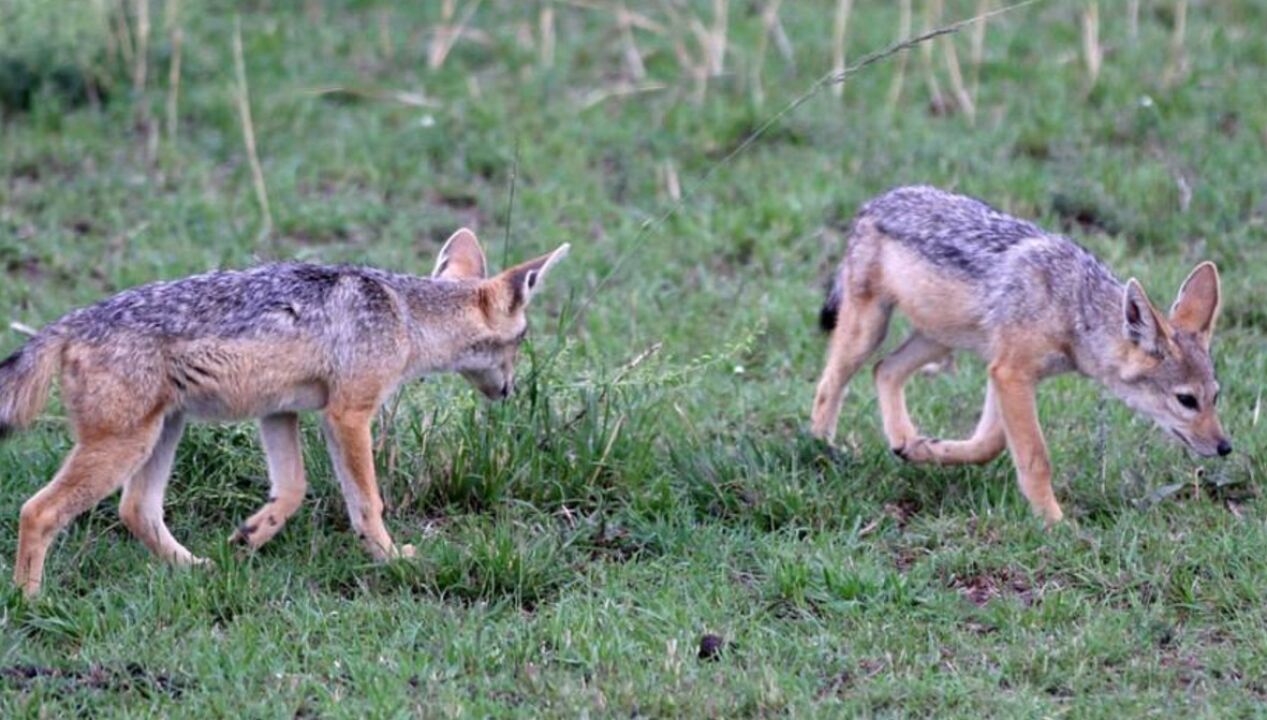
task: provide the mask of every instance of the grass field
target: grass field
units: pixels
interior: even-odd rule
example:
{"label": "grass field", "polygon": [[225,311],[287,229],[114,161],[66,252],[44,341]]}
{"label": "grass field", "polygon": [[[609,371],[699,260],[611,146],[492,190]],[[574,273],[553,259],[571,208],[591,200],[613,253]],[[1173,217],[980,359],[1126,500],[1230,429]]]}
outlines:
{"label": "grass field", "polygon": [[[1135,28],[1124,3],[1050,0],[989,21],[977,54],[972,29],[929,46],[941,101],[933,99],[922,49],[872,65],[796,108],[730,161],[717,164],[832,66],[834,1],[782,2],[778,17],[789,44],[765,33],[760,2],[729,2],[720,74],[710,74],[700,37],[717,39],[713,2],[632,3],[631,52],[613,2],[458,2],[446,21],[444,3],[304,2],[181,3],[150,3],[148,44],[132,7],[126,43],[113,1],[74,4],[0,1],[0,320],[37,327],[73,308],[135,284],[283,257],[429,272],[441,241],[460,224],[477,229],[496,267],[573,243],[539,301],[515,399],[490,406],[454,377],[408,386],[380,423],[379,471],[394,537],[419,546],[417,561],[373,566],[352,535],[314,422],[305,421],[309,501],[282,534],[255,556],[240,556],[225,540],[266,496],[265,466],[252,425],[193,427],[181,447],[167,506],[173,532],[216,568],[182,572],[158,565],[120,524],[114,499],[78,519],[53,547],[44,595],[29,603],[8,587],[20,505],[50,478],[71,443],[58,404],[0,454],[0,716],[124,715],[270,717],[501,716],[1250,716],[1267,700],[1267,528],[1259,490],[1264,442],[1258,415],[1267,363],[1267,37],[1262,3],[1142,0]],[[919,182],[955,188],[1075,237],[1167,304],[1195,261],[1211,258],[1223,268],[1224,307],[1215,347],[1223,420],[1238,450],[1227,462],[1199,462],[1088,381],[1069,375],[1044,384],[1039,401],[1067,522],[1047,533],[1030,515],[1006,456],[982,468],[928,469],[903,465],[885,447],[868,372],[855,379],[842,416],[839,454],[806,438],[809,406],[825,343],[815,328],[822,284],[841,254],[843,229],[859,202],[893,185]],[[964,435],[974,426],[985,379],[980,360],[961,357],[956,372],[917,379],[909,393],[913,415],[931,435]],[[857,2],[845,32],[851,61],[898,38],[901,3]],[[242,136],[232,48],[238,13],[255,140],[272,218],[266,229]],[[169,120],[174,29],[182,31],[175,134]],[[941,22],[972,16],[983,3],[947,0]],[[443,58],[436,29],[467,21]],[[971,114],[947,67],[952,42]],[[697,656],[708,634],[724,641],[715,658]],[[16,350],[23,336],[3,329],[0,352]],[[929,19],[916,1],[913,33]]]}

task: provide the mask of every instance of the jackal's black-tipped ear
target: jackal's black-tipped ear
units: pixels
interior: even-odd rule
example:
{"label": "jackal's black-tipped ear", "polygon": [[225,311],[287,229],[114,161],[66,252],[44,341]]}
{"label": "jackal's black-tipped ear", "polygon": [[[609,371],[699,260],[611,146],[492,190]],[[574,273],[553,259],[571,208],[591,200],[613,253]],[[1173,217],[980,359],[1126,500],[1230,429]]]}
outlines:
{"label": "jackal's black-tipped ear", "polygon": [[1220,278],[1216,266],[1211,262],[1207,261],[1198,265],[1190,274],[1183,284],[1170,311],[1170,324],[1179,329],[1194,333],[1208,346],[1221,304]]}
{"label": "jackal's black-tipped ear", "polygon": [[1126,284],[1123,309],[1124,314],[1123,332],[1130,341],[1149,355],[1160,355],[1165,346],[1167,329],[1165,322],[1136,279],[1132,278]]}
{"label": "jackal's black-tipped ear", "polygon": [[441,249],[432,276],[434,278],[471,279],[482,279],[486,277],[486,261],[484,253],[474,233],[466,228],[461,228],[450,237]]}
{"label": "jackal's black-tipped ear", "polygon": [[546,274],[554,264],[566,256],[571,246],[565,243],[551,253],[507,270],[503,273],[511,287],[513,300],[511,304],[512,310],[527,304],[539,289]]}

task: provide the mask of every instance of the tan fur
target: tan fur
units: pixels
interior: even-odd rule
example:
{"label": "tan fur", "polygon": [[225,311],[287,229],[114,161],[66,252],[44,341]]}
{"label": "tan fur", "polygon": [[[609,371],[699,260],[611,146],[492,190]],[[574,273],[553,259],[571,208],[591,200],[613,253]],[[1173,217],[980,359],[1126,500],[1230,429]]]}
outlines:
{"label": "tan fur", "polygon": [[[1005,300],[1025,305],[1031,321],[993,326],[986,319],[992,307],[982,288],[877,229],[875,222],[864,214],[856,223],[836,282],[841,294],[825,365],[816,392],[811,421],[812,434],[830,441],[834,435],[846,384],[883,340],[892,310],[901,310],[915,328],[910,338],[875,366],[875,384],[884,432],[893,451],[909,462],[943,464],[984,463],[1010,448],[1021,490],[1036,514],[1052,524],[1064,517],[1051,486],[1051,463],[1036,411],[1036,386],[1046,376],[1075,369],[1097,376],[1136,408],[1148,413],[1201,454],[1223,453],[1227,442],[1213,405],[1217,390],[1207,353],[1219,303],[1218,276],[1213,264],[1203,263],[1189,276],[1169,317],[1156,310],[1133,280],[1127,285],[1129,297],[1139,297],[1140,323],[1157,331],[1135,342],[1121,335],[1117,328],[1095,328],[1113,341],[1085,343],[1073,308],[1047,306],[1041,298],[1016,297]],[[977,352],[988,361],[989,381],[979,424],[970,439],[947,441],[921,436],[907,411],[903,387],[920,367],[943,360],[958,348]],[[1038,236],[1017,242],[1015,252],[1043,253],[1060,239]],[[1202,409],[1191,416],[1175,402],[1176,392],[1191,392]]]}
{"label": "tan fur", "polygon": [[[898,243],[881,243],[882,251],[879,255],[878,270],[875,274],[877,286],[883,288],[881,294],[897,305],[916,327],[924,329],[925,336],[947,347],[967,348],[982,348],[987,340],[981,330],[977,294],[971,286],[941,272]],[[883,236],[876,232],[876,240]]]}
{"label": "tan fur", "polygon": [[371,422],[382,402],[404,382],[423,373],[457,370],[493,400],[511,393],[517,349],[527,325],[525,309],[546,271],[566,253],[568,247],[486,279],[484,256],[473,233],[462,229],[441,249],[434,277],[459,289],[463,304],[446,306],[438,317],[428,307],[409,309],[406,297],[391,299],[391,310],[409,321],[381,324],[395,330],[330,346],[321,334],[308,339],[228,339],[213,336],[175,339],[140,333],[114,332],[107,343],[61,335],[34,348],[36,365],[17,367],[18,386],[1,395],[16,405],[1,416],[17,426],[37,413],[59,368],[65,407],[77,441],[54,480],[22,506],[14,581],[29,596],[40,589],[47,550],[59,529],[122,486],[120,516],[125,526],[157,556],[179,565],[204,563],[176,540],[164,523],[162,503],[177,445],[187,419],[230,421],[257,417],[271,485],[270,499],[237,529],[231,539],[257,549],[274,536],[300,506],[306,489],[297,412],[315,410],[323,412],[323,430],[353,528],[373,559],[413,556],[412,545],[396,546],[386,528],[374,464]]}

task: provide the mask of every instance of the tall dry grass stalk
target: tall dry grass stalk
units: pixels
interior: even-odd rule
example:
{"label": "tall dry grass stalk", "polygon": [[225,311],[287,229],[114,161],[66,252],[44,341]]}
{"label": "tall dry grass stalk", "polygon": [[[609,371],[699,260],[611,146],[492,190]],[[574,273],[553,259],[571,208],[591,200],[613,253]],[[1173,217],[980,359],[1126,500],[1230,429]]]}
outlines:
{"label": "tall dry grass stalk", "polygon": [[[847,49],[847,37],[848,23],[852,8],[852,0],[838,0],[833,26],[832,43],[832,53],[833,59],[832,72],[835,74],[844,73]],[[839,98],[843,96],[844,83],[835,83],[831,89],[833,95]]]}
{"label": "tall dry grass stalk", "polygon": [[1128,0],[1127,5],[1127,16],[1128,34],[1132,42],[1138,38],[1139,28],[1140,0]]}
{"label": "tall dry grass stalk", "polygon": [[179,15],[180,5],[179,0],[169,0],[167,7],[166,18],[171,47],[171,56],[168,77],[168,93],[166,105],[166,126],[169,144],[175,148],[178,136],[179,114],[179,91],[180,93],[183,32]]}
{"label": "tall dry grass stalk", "polygon": [[395,44],[391,34],[392,20],[392,10],[389,8],[380,8],[376,13],[378,38],[380,47],[380,51],[385,59],[389,61],[393,60],[395,55]]}
{"label": "tall dry grass stalk", "polygon": [[779,25],[778,14],[782,0],[768,0],[764,5],[761,12],[762,26],[762,32],[758,37],[750,83],[754,104],[760,107],[764,102],[764,96],[763,71],[769,40],[775,32],[774,28]]}
{"label": "tall dry grass stalk", "polygon": [[181,72],[183,37],[183,29],[177,25],[171,32],[171,40],[172,54],[169,68],[168,87],[168,95],[166,109],[166,124],[169,143],[174,146],[177,140],[179,127],[179,98],[181,79]]}
{"label": "tall dry grass stalk", "polygon": [[615,84],[597,88],[585,94],[581,100],[580,109],[584,111],[603,103],[610,99],[626,97],[653,92],[665,89],[666,85],[658,82],[651,82],[633,83],[626,81],[622,81]]}
{"label": "tall dry grass stalk", "polygon": [[967,116],[970,124],[975,124],[976,112],[975,102],[968,89],[963,77],[953,36],[945,36],[942,40],[946,65],[951,88],[955,96],[957,105]]}
{"label": "tall dry grass stalk", "polygon": [[691,17],[690,26],[701,49],[701,59],[702,71],[711,78],[724,73],[728,31],[728,0],[713,0],[713,22],[708,26],[698,17]]}
{"label": "tall dry grass stalk", "polygon": [[974,24],[971,36],[971,47],[972,81],[971,94],[975,102],[979,98],[980,78],[980,73],[984,58],[985,42],[988,20],[984,17],[993,7],[993,0],[978,0],[975,14],[984,18]]}
{"label": "tall dry grass stalk", "polygon": [[1186,23],[1188,4],[1187,0],[1176,0],[1174,10],[1174,22],[1169,49],[1169,56],[1163,76],[1163,85],[1170,87],[1182,79],[1186,73],[1187,67],[1187,59],[1185,49]]}
{"label": "tall dry grass stalk", "polygon": [[1095,87],[1101,69],[1103,57],[1103,49],[1100,42],[1099,4],[1097,0],[1090,0],[1084,6],[1081,17],[1083,56],[1088,78],[1087,87],[1088,92]]}
{"label": "tall dry grass stalk", "polygon": [[[685,21],[670,0],[661,0],[662,7],[669,18],[669,28],[676,58],[684,73],[691,78],[695,86],[692,99],[696,103],[702,102],[706,94],[709,78],[724,72],[724,60],[727,48],[728,0],[715,0],[713,5],[714,15],[712,26],[706,26],[698,17],[692,16]],[[688,49],[679,29],[688,26],[699,47],[699,57],[695,57]]]}
{"label": "tall dry grass stalk", "polygon": [[443,0],[442,7],[442,22],[436,27],[428,53],[428,67],[433,70],[441,68],[456,43],[462,35],[482,0],[474,0],[468,4],[461,18],[456,23],[452,21],[456,14],[456,0]]}
{"label": "tall dry grass stalk", "polygon": [[790,39],[782,22],[779,14],[776,12],[769,15],[767,31],[774,41],[776,47],[786,63],[790,66],[795,66],[795,51]]}
{"label": "tall dry grass stalk", "polygon": [[[886,103],[887,113],[891,117],[900,101],[904,86],[908,57],[908,53],[899,53],[896,60],[897,65]],[[912,0],[899,0],[899,18],[898,41],[905,40],[911,36],[913,17]]]}
{"label": "tall dry grass stalk", "polygon": [[[925,43],[920,46],[923,73],[930,95],[930,103],[935,112],[943,112],[948,109],[948,105],[942,92],[940,83],[937,77],[933,60],[934,43]],[[925,7],[923,32],[930,32],[940,26],[943,12],[943,0],[930,0]]]}
{"label": "tall dry grass stalk", "polygon": [[549,68],[553,66],[555,57],[555,15],[554,4],[552,0],[544,0],[539,13],[538,30],[540,36],[539,51],[542,68]]}
{"label": "tall dry grass stalk", "polygon": [[150,100],[147,96],[149,42],[151,31],[149,0],[134,0],[133,4],[135,20],[134,49],[134,60],[132,70],[134,104],[134,126],[145,135],[145,156],[147,163],[152,165],[157,156],[159,142],[160,128],[152,119]]}
{"label": "tall dry grass stalk", "polygon": [[115,25],[115,35],[122,62],[128,66],[133,66],[135,55],[131,32],[128,21],[128,16],[126,8],[126,0],[118,0],[117,10],[111,12]]}
{"label": "tall dry grass stalk", "polygon": [[150,33],[149,0],[135,0],[134,4],[136,20],[135,52],[133,70],[133,89],[138,95],[144,91],[147,79],[148,61],[148,48]]}
{"label": "tall dry grass stalk", "polygon": [[255,191],[262,214],[261,239],[270,237],[274,226],[264,177],[258,156],[252,117],[250,109],[249,92],[241,36],[241,25],[240,16],[235,16],[233,40],[233,51],[236,80],[235,95]]}
{"label": "tall dry grass stalk", "polygon": [[617,11],[617,22],[621,37],[623,55],[627,73],[633,81],[640,82],[646,78],[646,72],[641,53],[637,45],[632,30],[632,18],[624,2],[620,2]]}
{"label": "tall dry grass stalk", "polygon": [[671,159],[667,159],[663,162],[661,173],[666,195],[674,202],[678,202],[682,199],[681,183],[675,165]]}
{"label": "tall dry grass stalk", "polygon": [[709,52],[710,69],[711,75],[718,76],[724,73],[725,61],[728,39],[729,15],[729,0],[714,0],[713,5],[714,18],[711,35],[711,42],[708,48]]}
{"label": "tall dry grass stalk", "polygon": [[448,39],[450,32],[450,24],[456,12],[456,0],[443,0],[441,7],[441,22],[435,28],[428,53],[428,65],[432,70],[441,66],[451,47],[451,43]]}
{"label": "tall dry grass stalk", "polygon": [[93,6],[100,24],[105,43],[106,61],[109,65],[114,66],[120,61],[120,51],[112,22],[113,14],[111,9],[106,0],[93,0]]}

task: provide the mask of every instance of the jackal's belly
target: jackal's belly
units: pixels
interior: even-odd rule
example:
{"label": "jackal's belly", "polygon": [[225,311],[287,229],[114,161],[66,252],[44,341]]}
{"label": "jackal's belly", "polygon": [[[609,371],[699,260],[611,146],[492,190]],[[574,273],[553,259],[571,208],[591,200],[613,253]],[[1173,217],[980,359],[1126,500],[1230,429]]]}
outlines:
{"label": "jackal's belly", "polygon": [[181,404],[183,411],[192,418],[205,421],[233,421],[261,417],[277,413],[316,410],[325,407],[327,400],[327,389],[324,383],[308,382],[281,388],[252,388],[250,383],[243,383],[249,387],[227,388],[218,392],[202,391],[185,395]]}
{"label": "jackal's belly", "polygon": [[181,409],[194,418],[217,421],[239,420],[277,413],[321,409],[327,402],[327,385],[319,348],[305,342],[217,341],[193,341],[170,351],[169,372]]}
{"label": "jackal's belly", "polygon": [[924,336],[949,348],[973,352],[983,357],[987,357],[990,344],[986,332],[980,326],[969,324],[951,324],[931,322],[919,312],[924,308],[914,308],[914,312],[904,307],[899,306],[915,328]]}

